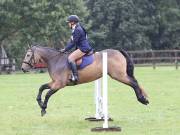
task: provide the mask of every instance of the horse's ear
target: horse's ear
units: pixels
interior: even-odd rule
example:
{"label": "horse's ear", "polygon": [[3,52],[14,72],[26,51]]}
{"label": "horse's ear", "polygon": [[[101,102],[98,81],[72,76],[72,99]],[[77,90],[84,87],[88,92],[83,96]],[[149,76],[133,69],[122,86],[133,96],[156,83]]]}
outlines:
{"label": "horse's ear", "polygon": [[29,49],[32,48],[32,44],[31,46],[28,42],[28,47]]}
{"label": "horse's ear", "polygon": [[28,48],[30,49],[32,47],[28,42]]}

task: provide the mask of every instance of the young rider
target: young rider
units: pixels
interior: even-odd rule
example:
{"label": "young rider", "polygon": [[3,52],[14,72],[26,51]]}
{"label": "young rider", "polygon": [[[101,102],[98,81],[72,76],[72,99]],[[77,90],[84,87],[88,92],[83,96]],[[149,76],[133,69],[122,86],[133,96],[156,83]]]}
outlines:
{"label": "young rider", "polygon": [[72,31],[71,40],[71,41],[67,43],[66,47],[63,49],[61,49],[61,52],[65,52],[68,51],[74,47],[75,47],[75,51],[72,52],[68,57],[68,63],[71,69],[73,74],[72,81],[74,81],[76,84],[78,80],[78,73],[76,64],[76,60],[77,60],[81,59],[84,55],[89,53],[93,50],[88,41],[87,36],[86,30],[85,30],[83,26],[80,25],[79,21],[79,17],[76,15],[70,15],[67,19],[68,26],[70,27]]}

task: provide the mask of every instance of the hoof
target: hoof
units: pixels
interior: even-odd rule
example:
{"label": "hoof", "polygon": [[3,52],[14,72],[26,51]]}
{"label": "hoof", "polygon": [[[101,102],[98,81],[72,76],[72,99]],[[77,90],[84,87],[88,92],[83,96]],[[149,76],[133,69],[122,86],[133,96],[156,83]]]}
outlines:
{"label": "hoof", "polygon": [[41,110],[41,114],[42,118],[46,113],[46,110],[44,109]]}
{"label": "hoof", "polygon": [[143,96],[140,98],[138,98],[138,101],[145,105],[148,105],[149,103],[149,101]]}

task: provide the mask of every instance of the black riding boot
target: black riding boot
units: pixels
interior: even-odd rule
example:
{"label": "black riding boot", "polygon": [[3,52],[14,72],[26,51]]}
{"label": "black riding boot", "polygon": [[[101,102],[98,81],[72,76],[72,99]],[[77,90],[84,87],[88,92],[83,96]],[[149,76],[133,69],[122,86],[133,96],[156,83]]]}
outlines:
{"label": "black riding boot", "polygon": [[76,83],[77,83],[79,79],[78,76],[77,66],[76,66],[75,62],[69,62],[69,64],[73,74],[72,79],[73,82]]}

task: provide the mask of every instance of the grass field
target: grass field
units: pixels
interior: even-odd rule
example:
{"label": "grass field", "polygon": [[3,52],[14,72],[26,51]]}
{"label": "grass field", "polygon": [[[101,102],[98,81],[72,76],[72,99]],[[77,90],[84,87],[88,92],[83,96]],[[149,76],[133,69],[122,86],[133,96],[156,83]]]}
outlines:
{"label": "grass field", "polygon": [[85,84],[73,87],[67,87],[59,91],[50,99],[46,117],[40,117],[40,109],[36,102],[36,95],[41,84],[48,82],[50,79],[48,74],[24,74],[0,75],[0,135],[87,135],[102,134],[109,135],[113,134],[128,135],[180,135],[180,70],[175,70],[174,67],[162,67],[155,70],[151,68],[136,68],[135,71],[136,76],[139,82],[146,90],[149,95],[150,105],[145,106],[137,102],[134,92],[131,88],[115,81],[109,78],[109,112],[114,121],[109,123],[109,125],[116,125],[122,127],[122,132],[114,133],[92,133],[90,129],[98,126],[102,126],[102,122],[98,123],[85,121],[84,118],[94,115],[95,110],[93,93],[94,91],[94,83]]}

